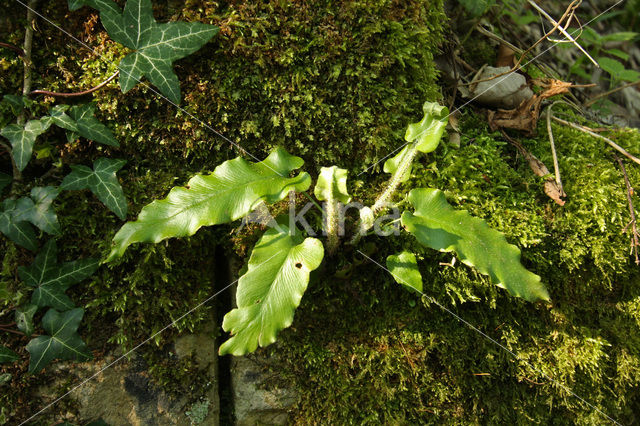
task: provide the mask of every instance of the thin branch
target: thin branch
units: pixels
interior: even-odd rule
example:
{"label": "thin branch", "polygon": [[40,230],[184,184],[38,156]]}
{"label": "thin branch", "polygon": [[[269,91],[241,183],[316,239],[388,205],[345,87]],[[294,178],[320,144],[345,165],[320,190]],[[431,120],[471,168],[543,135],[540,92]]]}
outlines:
{"label": "thin branch", "polygon": [[560,173],[559,165],[555,146],[553,132],[551,127],[552,109],[556,102],[554,102],[547,108],[546,121],[549,138],[553,160],[554,165],[554,169],[555,179],[558,186],[560,192],[565,196],[567,196],[563,189]]}
{"label": "thin branch", "polygon": [[583,0],[574,0],[567,8],[562,16],[559,20],[550,31],[549,31],[521,54],[516,63],[511,69],[507,71],[485,79],[470,82],[462,85],[469,85],[473,84],[492,80],[498,78],[516,71],[520,69],[520,65],[528,53],[529,53],[539,44],[546,39],[557,30],[561,23],[573,16],[575,10],[581,2]]}
{"label": "thin branch", "polygon": [[592,136],[603,140],[609,144],[613,148],[622,154],[636,163],[640,165],[640,159],[634,156],[614,142],[610,139],[594,132],[593,129],[563,120],[555,116],[551,118],[560,123],[570,127],[588,134]]}
{"label": "thin branch", "polygon": [[118,70],[107,79],[96,86],[90,89],[84,91],[78,92],[67,93],[61,92],[55,92],[43,90],[35,90],[29,93],[29,95],[44,95],[58,97],[75,97],[87,95],[100,89],[107,85],[110,82],[119,74]]}
{"label": "thin branch", "polygon": [[[638,246],[640,246],[640,241],[636,225],[636,220],[634,206],[632,200],[632,195],[634,191],[631,185],[624,165],[621,159],[614,153],[613,155],[622,170],[627,191],[626,190],[626,195],[628,202],[630,214],[632,219],[630,223],[632,229],[632,233],[631,242],[633,249],[635,257],[635,261],[636,265],[640,265],[640,259],[638,253]],[[629,226],[628,224],[623,231],[624,233]]]}
{"label": "thin branch", "polygon": [[17,53],[20,57],[24,57],[26,55],[25,54],[24,50],[19,47],[8,43],[2,42],[0,42],[0,47],[3,47],[12,50]]}
{"label": "thin branch", "polygon": [[[546,18],[554,25],[554,29],[556,28],[573,44],[588,58],[597,68],[601,68],[598,64],[574,38],[565,30],[561,24],[557,22],[545,11],[532,0],[528,0],[528,3],[532,6]],[[574,14],[572,12],[571,16]]]}
{"label": "thin branch", "polygon": [[604,97],[606,97],[612,94],[627,88],[629,87],[636,86],[640,87],[640,80],[630,83],[624,85],[605,92],[599,94],[593,97],[583,105],[586,107],[588,107],[595,103],[598,100]]}

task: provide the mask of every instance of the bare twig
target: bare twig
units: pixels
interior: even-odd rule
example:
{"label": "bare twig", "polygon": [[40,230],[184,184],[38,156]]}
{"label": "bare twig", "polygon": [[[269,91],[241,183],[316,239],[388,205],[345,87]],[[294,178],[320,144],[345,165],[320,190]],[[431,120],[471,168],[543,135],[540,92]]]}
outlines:
{"label": "bare twig", "polygon": [[623,232],[625,233],[630,224],[632,230],[631,243],[634,252],[636,265],[640,265],[640,259],[638,253],[638,246],[640,246],[640,237],[638,233],[636,223],[636,219],[634,207],[632,200],[632,195],[634,191],[630,183],[624,164],[620,158],[613,152],[613,155],[622,170],[626,187],[626,195],[628,203],[630,213],[631,217],[631,222],[624,228]]}
{"label": "bare twig", "polygon": [[517,140],[511,137],[502,129],[500,130],[504,138],[514,146],[527,161],[531,169],[536,175],[545,179],[544,186],[544,192],[559,205],[563,206],[566,202],[561,198],[565,196],[564,192],[558,186],[554,179],[548,176],[550,173],[547,167],[536,157],[531,153]]}
{"label": "bare twig", "polygon": [[640,80],[634,82],[626,84],[605,92],[599,94],[593,97],[583,105],[586,107],[588,107],[592,105],[601,98],[606,97],[612,94],[627,88],[629,87],[636,86],[640,87]]}
{"label": "bare twig", "polygon": [[54,92],[43,90],[35,90],[28,94],[30,95],[44,95],[58,97],[74,97],[83,96],[89,94],[98,90],[105,86],[115,78],[119,74],[118,70],[107,79],[96,86],[90,89],[84,91],[78,92],[67,93],[61,92]]}
{"label": "bare twig", "polygon": [[559,165],[555,146],[552,128],[551,127],[552,109],[556,102],[553,102],[547,109],[546,119],[547,127],[553,160],[554,166],[554,171],[556,183],[562,196],[567,196],[563,189],[560,173]]}
{"label": "bare twig", "polygon": [[640,165],[640,159],[634,156],[617,144],[610,139],[594,132],[593,129],[570,122],[564,120],[554,116],[553,115],[552,119],[560,123],[570,127],[588,134],[592,136],[603,140],[609,144],[613,148],[622,154],[636,163]]}
{"label": "bare twig", "polygon": [[[33,62],[32,61],[32,50],[35,19],[35,15],[34,10],[36,6],[37,0],[29,0],[27,15],[27,26],[25,32],[25,37],[23,51],[24,49],[24,57],[25,61],[24,66],[23,89],[23,96],[27,96],[31,90]],[[19,119],[20,124],[23,124],[25,120],[23,113]]]}
{"label": "bare twig", "polygon": [[24,57],[26,55],[25,54],[24,50],[17,46],[15,46],[11,44],[3,42],[0,42],[0,47],[3,47],[12,50],[17,53],[20,57]]}
{"label": "bare twig", "polygon": [[485,79],[474,81],[463,85],[468,85],[488,81],[495,79],[519,70],[522,62],[528,53],[532,51],[535,47],[555,32],[564,21],[570,19],[573,15],[576,9],[582,0],[574,0],[567,8],[559,21],[555,23],[553,28],[546,33],[538,40],[521,54],[516,63],[510,70]]}
{"label": "bare twig", "polygon": [[[546,18],[554,25],[554,31],[556,28],[573,44],[598,68],[600,68],[598,64],[574,38],[565,30],[561,24],[557,22],[543,9],[539,6],[532,0],[528,0],[528,3],[533,7]],[[573,16],[573,12],[572,12],[570,16]]]}

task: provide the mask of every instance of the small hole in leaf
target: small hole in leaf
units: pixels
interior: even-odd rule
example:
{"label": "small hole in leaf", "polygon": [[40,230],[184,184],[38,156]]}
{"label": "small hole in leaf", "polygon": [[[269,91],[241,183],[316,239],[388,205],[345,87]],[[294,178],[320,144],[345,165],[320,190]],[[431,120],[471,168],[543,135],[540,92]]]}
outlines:
{"label": "small hole in leaf", "polygon": [[295,267],[299,269],[302,268],[302,264],[299,262],[297,263],[296,263]]}

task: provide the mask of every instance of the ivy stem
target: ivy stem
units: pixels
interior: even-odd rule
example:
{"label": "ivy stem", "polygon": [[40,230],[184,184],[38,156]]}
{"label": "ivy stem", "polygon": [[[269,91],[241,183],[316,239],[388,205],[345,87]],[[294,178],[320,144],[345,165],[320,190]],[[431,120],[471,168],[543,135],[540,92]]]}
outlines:
{"label": "ivy stem", "polygon": [[84,91],[78,92],[72,92],[68,93],[62,92],[55,92],[43,90],[35,90],[29,93],[29,95],[44,95],[58,97],[74,97],[83,96],[94,92],[104,87],[116,77],[119,73],[119,71],[115,71],[112,75],[102,82],[96,86],[90,89]]}
{"label": "ivy stem", "polygon": [[20,48],[11,44],[2,42],[0,42],[0,47],[3,47],[12,50],[17,53],[20,57],[24,57],[24,51]]}

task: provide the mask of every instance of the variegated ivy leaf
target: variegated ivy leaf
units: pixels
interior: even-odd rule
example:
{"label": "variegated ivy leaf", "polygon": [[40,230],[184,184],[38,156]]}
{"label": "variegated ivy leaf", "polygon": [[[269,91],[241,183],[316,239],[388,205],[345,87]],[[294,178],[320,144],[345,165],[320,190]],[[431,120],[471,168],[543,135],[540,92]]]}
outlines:
{"label": "variegated ivy leaf", "polygon": [[403,212],[401,219],[403,225],[421,244],[434,249],[447,252],[454,251],[462,262],[477,269],[482,273],[490,276],[493,283],[508,290],[512,295],[521,297],[529,301],[540,299],[548,300],[549,296],[539,276],[527,270],[520,262],[520,250],[507,242],[503,234],[490,228],[484,220],[470,216],[467,211],[454,210],[447,202],[443,193],[437,189],[417,188],[409,193],[408,199],[415,209],[414,213],[407,211]]}
{"label": "variegated ivy leaf", "polygon": [[23,111],[25,104],[25,97],[14,95],[8,94],[3,96],[1,103],[7,105],[11,110],[14,115],[17,116]]}
{"label": "variegated ivy leaf", "polygon": [[65,292],[69,287],[91,276],[99,266],[99,261],[95,259],[85,259],[68,262],[60,265],[57,264],[57,248],[55,240],[49,240],[29,267],[18,267],[18,275],[28,285],[35,288],[32,296],[31,303],[39,307],[49,306],[61,311],[73,308],[74,304]]}
{"label": "variegated ivy leaf", "polygon": [[250,257],[247,270],[239,280],[236,295],[237,307],[225,315],[222,326],[225,331],[229,331],[232,335],[219,349],[220,355],[229,354],[239,356],[255,350],[259,345],[263,347],[275,342],[278,332],[292,324],[294,314],[308,285],[310,272],[319,266],[324,256],[324,250],[321,242],[314,238],[303,239],[299,231],[292,234],[286,225],[267,230],[255,246]]}
{"label": "variegated ivy leaf", "polygon": [[4,346],[0,346],[0,363],[14,362],[15,361],[19,359],[19,357],[15,352],[8,348]]}
{"label": "variegated ivy leaf", "polygon": [[4,173],[0,172],[0,193],[2,192],[5,187],[11,183],[12,179],[12,177]]}
{"label": "variegated ivy leaf", "polygon": [[409,143],[395,156],[391,158],[384,163],[384,171],[393,174],[398,180],[398,182],[404,182],[410,178],[413,160],[418,152],[426,153],[434,151],[437,147],[447,125],[449,112],[447,108],[436,103],[430,102],[425,102],[423,106],[424,117],[420,122],[409,124],[405,136],[405,140]]}
{"label": "variegated ivy leaf", "polygon": [[60,313],[51,308],[43,317],[42,324],[45,331],[48,335],[39,336],[31,340],[28,344],[26,348],[30,355],[29,373],[33,373],[39,371],[54,359],[85,361],[91,359],[92,355],[76,331],[82,319],[84,312],[83,308],[76,308],[66,312]]}
{"label": "variegated ivy leaf", "polygon": [[121,186],[116,176],[116,172],[122,168],[126,162],[125,160],[100,158],[93,163],[93,170],[86,166],[80,165],[71,165],[72,172],[63,179],[60,188],[64,190],[73,190],[90,189],[98,198],[102,202],[122,220],[126,220],[127,206],[127,201]]}
{"label": "variegated ivy leaf", "polygon": [[12,146],[13,156],[17,167],[21,172],[25,168],[31,158],[34,145],[37,137],[45,132],[51,125],[51,117],[44,117],[37,120],[30,120],[24,125],[12,124],[7,126],[0,130],[0,134],[9,140]]}
{"label": "variegated ivy leaf", "polygon": [[18,330],[22,331],[28,338],[32,334],[34,330],[33,317],[38,310],[38,306],[31,304],[27,304],[15,310],[15,320]]}
{"label": "variegated ivy leaf", "polygon": [[112,0],[69,0],[69,6],[72,11],[84,4],[99,10],[102,23],[113,40],[135,50],[121,61],[119,65],[120,74],[119,79],[122,92],[127,92],[132,88],[145,76],[163,95],[176,104],[180,102],[180,88],[178,79],[172,68],[173,62],[197,51],[219,31],[218,27],[200,23],[173,22],[158,24],[153,16],[151,0],[127,0],[123,12]]}
{"label": "variegated ivy leaf", "polygon": [[305,171],[290,179],[289,174],[303,165],[303,159],[289,154],[281,148],[275,148],[264,162],[250,163],[240,157],[226,161],[217,167],[212,174],[206,175],[199,174],[190,179],[186,187],[174,187],[165,199],[155,201],[143,208],[136,221],[127,223],[118,231],[113,240],[115,244],[107,260],[111,261],[123,254],[128,246],[137,242],[158,242],[167,238],[193,235],[201,227],[231,222],[247,215],[263,201],[273,203],[282,200],[291,190],[304,191],[310,187],[310,177]]}
{"label": "variegated ivy leaf", "polygon": [[36,235],[34,230],[29,222],[16,220],[16,207],[17,201],[13,199],[5,199],[2,204],[2,209],[0,209],[0,232],[17,244],[32,251],[37,250],[38,245]]}
{"label": "variegated ivy leaf", "polygon": [[412,252],[404,251],[395,255],[387,256],[386,264],[389,271],[397,282],[407,288],[422,293],[423,287],[422,277],[418,267],[415,255]]}
{"label": "variegated ivy leaf", "polygon": [[69,135],[77,136],[78,135],[83,137],[103,144],[117,147],[119,144],[111,130],[101,123],[94,117],[95,107],[92,103],[71,106],[65,105],[57,105],[51,109],[50,115],[54,123],[58,126],[67,130]]}
{"label": "variegated ivy leaf", "polygon": [[24,197],[17,200],[16,207],[14,214],[14,220],[19,221],[26,221],[30,222],[41,230],[50,234],[57,235],[60,233],[60,226],[57,219],[57,216],[51,205],[53,201],[57,196],[59,192],[57,188],[49,186],[47,187],[36,187],[31,190],[30,198]]}

